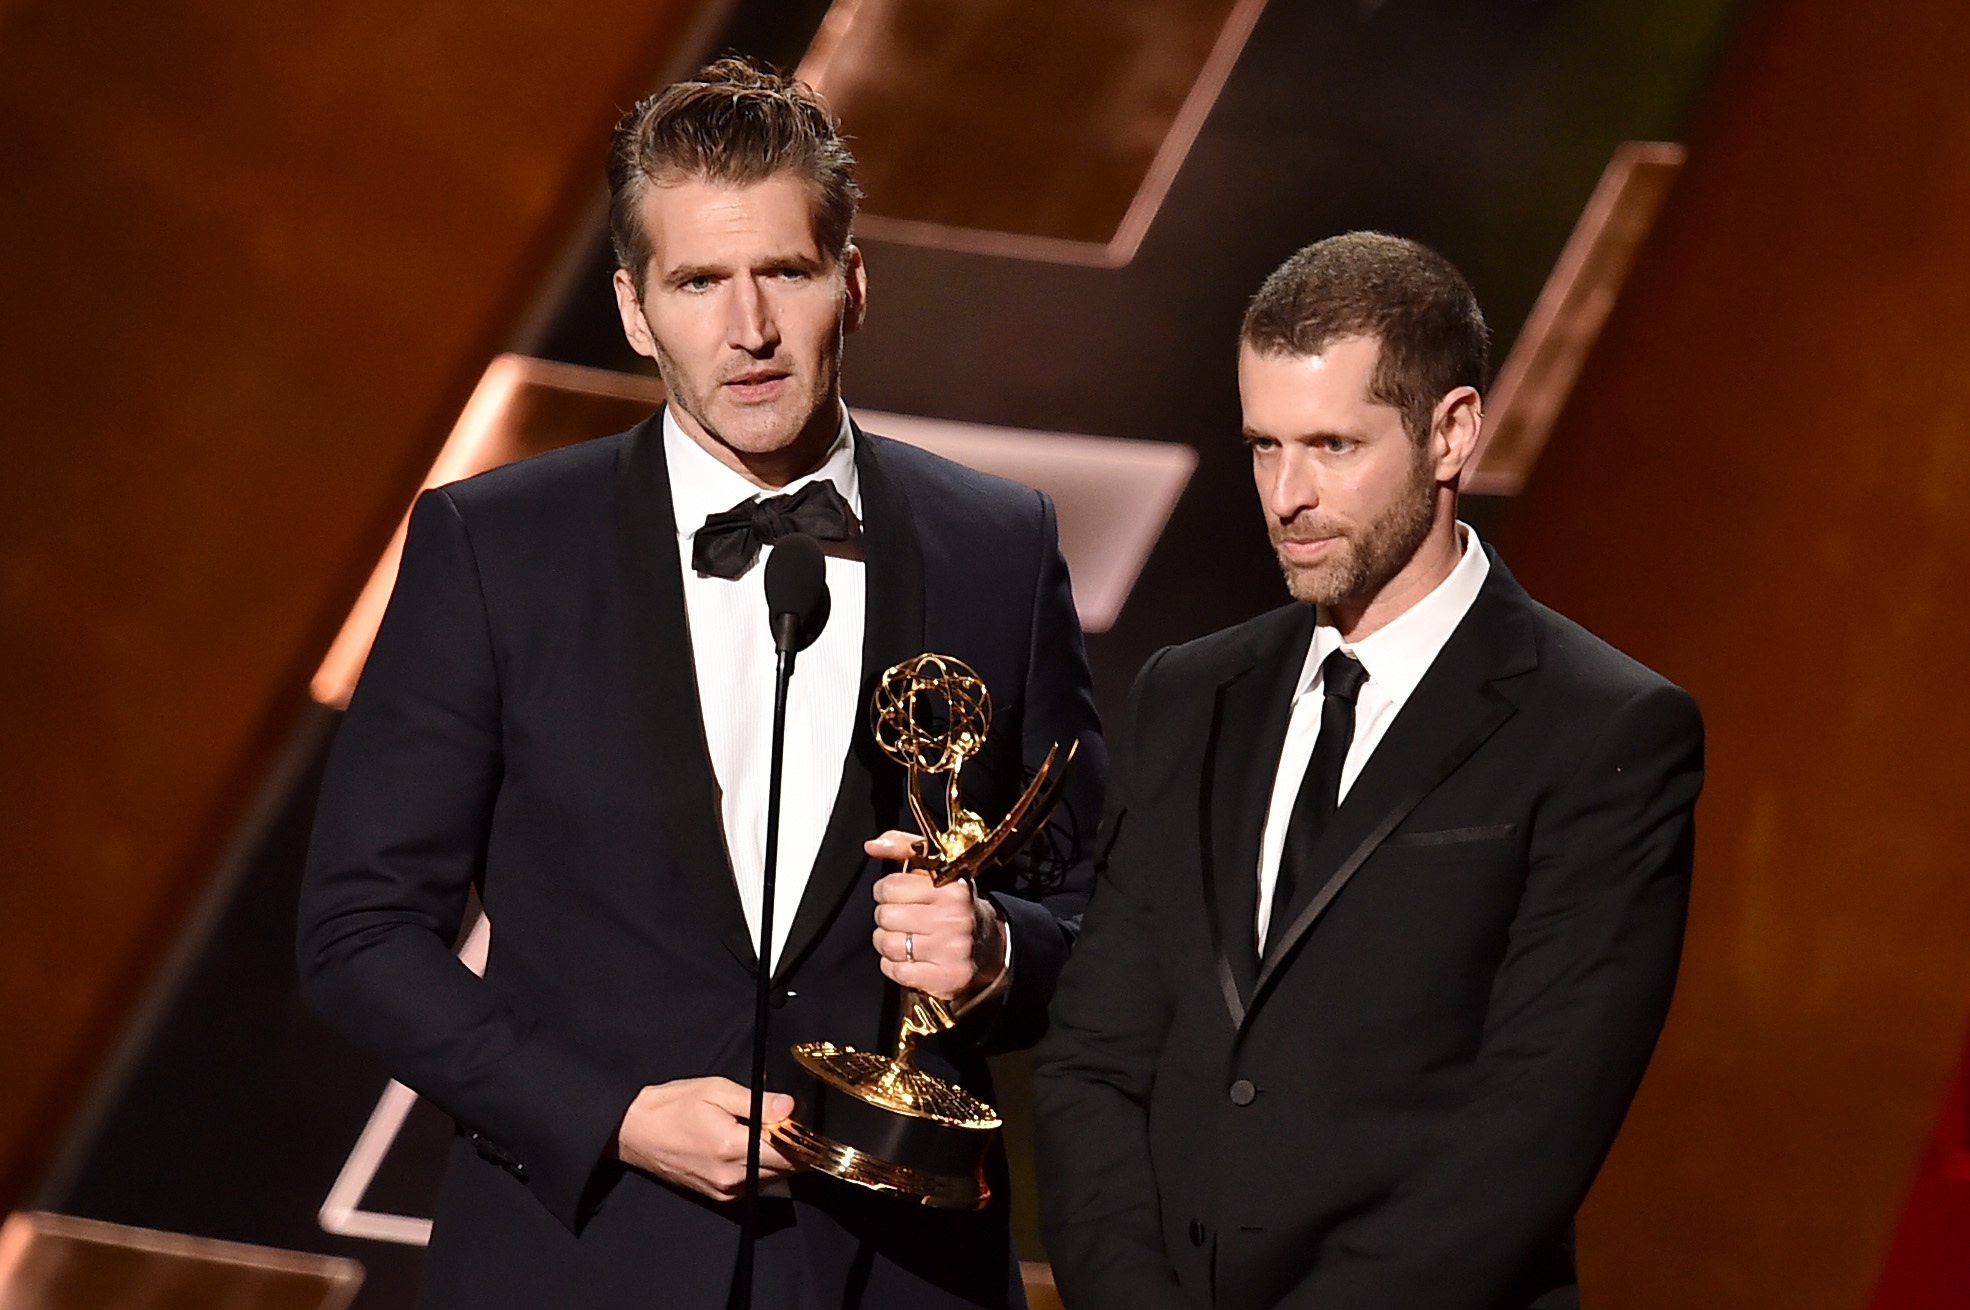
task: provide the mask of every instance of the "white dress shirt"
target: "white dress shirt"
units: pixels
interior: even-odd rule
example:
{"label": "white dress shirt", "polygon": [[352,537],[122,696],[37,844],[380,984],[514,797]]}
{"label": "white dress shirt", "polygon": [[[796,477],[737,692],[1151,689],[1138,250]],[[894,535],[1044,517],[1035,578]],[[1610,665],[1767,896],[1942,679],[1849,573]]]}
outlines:
{"label": "white dress shirt", "polygon": [[1469,526],[1457,524],[1465,548],[1458,564],[1438,586],[1404,613],[1360,641],[1346,644],[1323,614],[1315,629],[1293,699],[1288,727],[1274,781],[1259,858],[1259,890],[1256,931],[1259,944],[1266,942],[1279,863],[1291,814],[1319,732],[1323,700],[1322,662],[1336,649],[1345,649],[1360,661],[1367,674],[1357,696],[1354,732],[1343,766],[1338,798],[1341,802],[1389,728],[1475,600],[1489,571],[1488,557]]}
{"label": "white dress shirt", "polygon": [[[773,546],[764,547],[757,562],[736,580],[701,576],[692,567],[694,537],[707,518],[750,499],[792,493],[821,478],[832,482],[859,519],[861,512],[853,433],[844,407],[839,437],[818,469],[776,491],[763,491],[687,437],[667,407],[663,430],[699,700],[727,850],[752,937],[758,939],[764,872],[764,852],[777,658],[765,599],[764,572]],[[864,563],[830,556],[824,558],[831,612],[819,639],[799,655],[789,692],[771,959],[778,962],[834,807],[858,712],[866,596]]]}

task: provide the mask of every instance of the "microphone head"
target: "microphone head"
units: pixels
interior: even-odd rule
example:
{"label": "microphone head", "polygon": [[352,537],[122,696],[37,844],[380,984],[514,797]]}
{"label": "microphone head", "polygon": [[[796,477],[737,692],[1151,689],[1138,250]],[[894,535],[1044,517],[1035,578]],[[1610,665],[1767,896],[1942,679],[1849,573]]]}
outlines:
{"label": "microphone head", "polygon": [[773,546],[765,564],[764,584],[776,649],[782,652],[803,650],[812,644],[826,625],[830,610],[824,558],[819,543],[808,534],[796,533],[780,538]]}

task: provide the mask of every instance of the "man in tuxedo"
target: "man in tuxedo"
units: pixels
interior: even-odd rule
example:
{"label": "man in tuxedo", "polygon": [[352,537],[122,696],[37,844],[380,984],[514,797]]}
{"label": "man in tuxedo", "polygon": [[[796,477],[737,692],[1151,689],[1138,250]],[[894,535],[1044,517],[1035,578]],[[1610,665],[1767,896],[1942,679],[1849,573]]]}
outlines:
{"label": "man in tuxedo", "polygon": [[[825,1039],[881,1050],[894,1036],[896,981],[969,1005],[960,1026],[919,1050],[921,1064],[990,1098],[985,1055],[1034,1042],[1087,893],[1074,834],[1098,813],[1105,769],[1079,629],[1047,497],[857,430],[839,399],[842,340],[863,318],[867,278],[852,239],[854,165],[824,107],[800,84],[730,59],[641,103],[617,125],[610,164],[617,298],[628,340],[659,367],[670,402],[637,428],[424,493],[413,511],[398,584],[328,764],[301,901],[298,956],[308,998],[334,1025],[458,1121],[425,1267],[422,1304],[447,1307],[725,1307],[739,1250],[775,658],[761,576],[776,539],[801,530],[823,541],[832,612],[792,678],[771,972],[770,1120],[794,1109],[792,1043]],[[1003,1158],[989,1165],[995,1199],[983,1213],[931,1211],[816,1174],[798,1174],[767,1144],[754,1305],[780,1308],[1013,1306],[1023,1301],[1005,1219]],[[1004,810],[1049,746],[1079,740],[1082,752],[1046,858],[999,872],[982,891],[881,869],[910,848],[903,772],[879,752],[868,725],[869,693],[883,668],[927,649],[958,656],[982,674],[997,707],[988,743],[964,770],[967,802],[989,816]],[[483,978],[451,953],[475,890],[493,927]]]}
{"label": "man in tuxedo", "polygon": [[1614,1137],[1665,1019],[1677,966],[1691,870],[1692,812],[1702,782],[1702,722],[1689,695],[1529,597],[1456,514],[1457,486],[1479,438],[1488,335],[1471,289],[1448,261],[1409,240],[1357,232],[1305,248],[1270,277],[1251,304],[1240,335],[1239,386],[1259,498],[1293,604],[1151,657],[1135,687],[1094,896],[1081,939],[1060,983],[1037,1074],[1044,1237],[1071,1310],[1304,1307],[1310,1310],[1510,1310],[1577,1305],[1570,1222]]}

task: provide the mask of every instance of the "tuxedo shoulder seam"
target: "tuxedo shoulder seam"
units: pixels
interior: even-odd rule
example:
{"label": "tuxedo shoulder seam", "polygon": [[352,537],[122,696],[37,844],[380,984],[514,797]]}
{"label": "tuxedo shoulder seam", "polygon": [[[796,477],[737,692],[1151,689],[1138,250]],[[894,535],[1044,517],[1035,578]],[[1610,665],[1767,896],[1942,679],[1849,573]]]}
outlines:
{"label": "tuxedo shoulder seam", "polygon": [[1035,526],[1040,522],[1039,497],[1043,494],[1026,485],[998,475],[985,472],[907,443],[858,429],[858,433],[909,491],[913,482],[920,480],[939,480],[956,484],[966,492],[984,496]]}
{"label": "tuxedo shoulder seam", "polygon": [[1165,684],[1197,678],[1220,680],[1252,666],[1286,642],[1293,640],[1301,627],[1311,628],[1305,604],[1292,602],[1238,624],[1166,649],[1165,670],[1158,680]]}
{"label": "tuxedo shoulder seam", "polygon": [[443,486],[462,512],[469,512],[550,500],[591,483],[606,488],[615,471],[617,456],[626,434],[618,433],[577,443],[505,464]]}
{"label": "tuxedo shoulder seam", "polygon": [[1542,673],[1574,692],[1595,700],[1625,701],[1648,690],[1675,686],[1673,682],[1575,621],[1534,599],[1531,604]]}

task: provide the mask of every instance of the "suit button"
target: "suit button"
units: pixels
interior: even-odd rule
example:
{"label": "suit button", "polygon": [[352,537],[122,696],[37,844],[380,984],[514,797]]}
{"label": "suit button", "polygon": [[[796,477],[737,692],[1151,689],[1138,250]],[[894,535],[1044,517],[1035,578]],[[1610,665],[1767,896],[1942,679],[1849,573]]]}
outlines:
{"label": "suit button", "polygon": [[790,989],[775,989],[770,996],[770,1006],[775,1009],[783,1009],[797,993]]}
{"label": "suit button", "polygon": [[1202,1247],[1207,1242],[1207,1232],[1204,1225],[1198,1219],[1192,1219],[1188,1226],[1188,1234],[1194,1246]]}
{"label": "suit button", "polygon": [[1256,1098],[1257,1090],[1254,1084],[1248,1080],[1240,1079],[1231,1084],[1229,1091],[1229,1098],[1234,1105],[1242,1107],[1250,1105]]}

